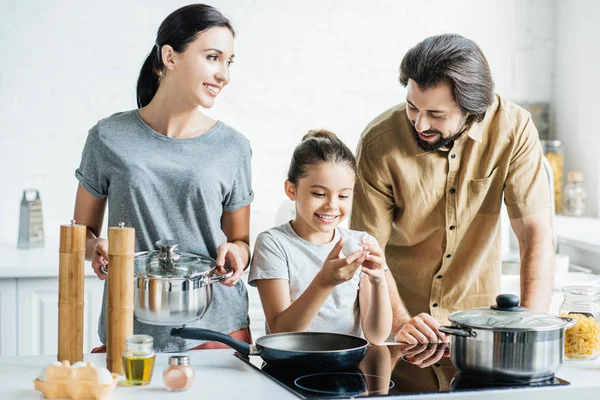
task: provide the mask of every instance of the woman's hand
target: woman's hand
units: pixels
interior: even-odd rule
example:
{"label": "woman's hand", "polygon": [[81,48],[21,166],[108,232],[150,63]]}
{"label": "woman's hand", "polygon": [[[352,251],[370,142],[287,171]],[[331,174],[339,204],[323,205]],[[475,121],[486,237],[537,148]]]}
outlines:
{"label": "woman's hand", "polygon": [[362,265],[362,272],[369,277],[370,284],[378,284],[385,280],[385,270],[386,260],[383,251],[377,243],[363,239],[363,248],[366,253],[365,261]]}
{"label": "woman's hand", "polygon": [[317,276],[321,281],[321,283],[327,286],[335,286],[350,280],[355,275],[356,271],[365,260],[365,252],[362,250],[355,251],[345,258],[340,258],[340,252],[343,246],[343,238],[339,238],[341,239],[336,243],[323,265],[321,270]]}
{"label": "woman's hand", "polygon": [[104,272],[108,270],[108,243],[107,239],[101,238],[95,238],[97,239],[92,239],[93,251],[91,262],[92,267],[94,271],[100,280],[106,280],[108,276],[106,272]]}
{"label": "woman's hand", "polygon": [[246,266],[243,261],[242,252],[243,250],[237,244],[227,242],[218,247],[216,263],[220,274],[226,274],[232,271],[234,272],[232,276],[222,281],[221,284],[231,287],[235,285],[243,273]]}

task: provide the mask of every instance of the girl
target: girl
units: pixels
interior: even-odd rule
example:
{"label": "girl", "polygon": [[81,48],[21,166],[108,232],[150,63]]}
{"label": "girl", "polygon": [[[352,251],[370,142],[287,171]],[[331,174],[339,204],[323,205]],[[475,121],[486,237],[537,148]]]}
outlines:
{"label": "girl", "polygon": [[[295,202],[296,218],[290,222],[262,233],[257,238],[249,276],[249,284],[257,287],[265,313],[268,332],[313,331],[344,333],[364,337],[371,343],[380,344],[389,336],[392,324],[392,312],[385,275],[385,261],[383,252],[373,238],[363,233],[337,227],[347,217],[351,208],[353,188],[356,180],[355,158],[349,148],[330,131],[310,131],[295,149],[285,184],[286,195]],[[363,247],[345,258],[340,255],[344,241],[350,238],[362,240]]]}
{"label": "girl", "polygon": [[[247,294],[244,284],[238,281],[249,260],[249,226],[250,204],[253,198],[250,179],[251,148],[247,139],[223,122],[214,120],[202,113],[201,108],[211,108],[220,93],[230,80],[229,70],[234,58],[233,47],[234,31],[229,20],[213,7],[195,3],[174,11],[160,25],[155,43],[141,70],[137,85],[138,109],[115,114],[99,122],[90,130],[76,175],[79,181],[74,216],[76,221],[88,227],[86,258],[92,260],[92,266],[100,279],[108,277],[102,271],[108,261],[107,240],[99,236],[108,199],[108,226],[116,226],[121,221],[136,229],[136,251],[153,250],[158,239],[177,239],[182,250],[208,254],[214,258],[223,273],[226,266],[234,271],[233,276],[214,288],[213,302],[201,321],[189,325],[214,329],[250,343]],[[134,332],[153,335],[155,350],[166,352],[182,351],[198,346],[199,342],[171,337],[170,328],[134,322]],[[100,340],[106,342],[106,286],[98,331]],[[199,348],[217,347],[209,342]]]}

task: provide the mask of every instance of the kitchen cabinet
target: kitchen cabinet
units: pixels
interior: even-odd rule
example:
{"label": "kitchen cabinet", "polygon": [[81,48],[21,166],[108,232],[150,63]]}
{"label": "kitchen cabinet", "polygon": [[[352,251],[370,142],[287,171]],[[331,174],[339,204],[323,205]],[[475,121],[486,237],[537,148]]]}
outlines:
{"label": "kitchen cabinet", "polygon": [[0,279],[0,355],[5,356],[13,356],[17,355],[17,334],[16,330],[17,322],[17,312],[15,306],[17,288],[16,279]]}
{"label": "kitchen cabinet", "polygon": [[[50,277],[42,278],[16,278],[0,279],[0,356],[57,354],[58,324],[58,279]],[[97,333],[98,319],[100,314],[103,288],[103,282],[94,277],[85,277],[84,314],[84,353],[89,353],[93,347],[100,345]]]}
{"label": "kitchen cabinet", "polygon": [[[17,279],[17,325],[18,339],[17,348],[18,355],[40,355],[57,353],[58,327],[58,279],[51,277],[43,278],[27,278]],[[101,309],[103,286],[103,282],[95,277],[86,277],[84,287],[84,326],[83,353],[89,353],[93,347],[100,345],[97,333],[98,319]]]}

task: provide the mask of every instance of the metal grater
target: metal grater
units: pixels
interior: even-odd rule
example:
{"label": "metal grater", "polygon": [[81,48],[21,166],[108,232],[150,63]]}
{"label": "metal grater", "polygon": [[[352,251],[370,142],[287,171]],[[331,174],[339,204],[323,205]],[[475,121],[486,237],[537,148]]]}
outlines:
{"label": "metal grater", "polygon": [[[18,248],[24,248],[43,247],[44,241],[42,207],[39,191],[35,189],[27,189],[23,191],[23,196],[21,201],[20,214],[19,234],[18,241]],[[27,195],[35,195],[35,197],[29,196]]]}

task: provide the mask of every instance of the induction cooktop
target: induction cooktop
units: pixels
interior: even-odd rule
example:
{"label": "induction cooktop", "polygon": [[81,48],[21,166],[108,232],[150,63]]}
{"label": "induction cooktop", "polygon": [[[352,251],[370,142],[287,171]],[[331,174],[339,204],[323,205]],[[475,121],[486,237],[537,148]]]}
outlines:
{"label": "induction cooktop", "polygon": [[449,348],[447,344],[423,344],[417,345],[391,344],[383,346],[369,346],[366,354],[358,368],[338,371],[305,371],[293,369],[272,368],[257,356],[247,357],[235,352],[237,357],[282,386],[301,399],[370,397],[375,396],[393,396],[432,393],[498,389],[529,388],[557,385],[569,385],[567,381],[555,377],[545,381],[532,383],[514,383],[486,382],[463,376],[454,368],[449,359]]}

